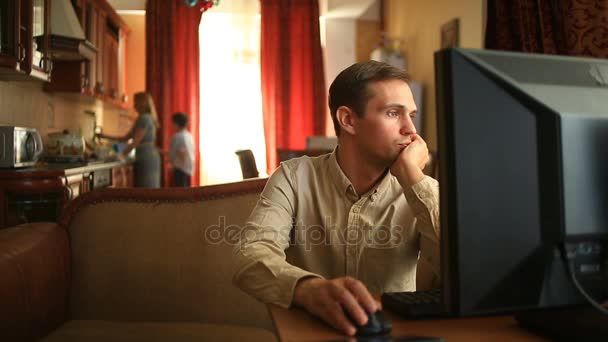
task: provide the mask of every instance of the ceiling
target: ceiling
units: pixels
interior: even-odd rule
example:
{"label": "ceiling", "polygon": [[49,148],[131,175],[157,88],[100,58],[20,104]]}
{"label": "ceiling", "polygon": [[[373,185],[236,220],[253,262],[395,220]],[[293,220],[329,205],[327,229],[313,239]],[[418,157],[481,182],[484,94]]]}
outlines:
{"label": "ceiling", "polygon": [[320,12],[327,18],[359,18],[363,16],[371,9],[377,13],[373,19],[378,20],[379,14],[379,0],[320,0]]}
{"label": "ceiling", "polygon": [[110,5],[117,10],[145,10],[145,8],[146,0],[107,0]]}
{"label": "ceiling", "polygon": [[[321,14],[328,18],[353,18],[366,17],[366,19],[379,20],[379,0],[319,0]],[[145,10],[146,0],[107,0],[117,11],[126,10]]]}

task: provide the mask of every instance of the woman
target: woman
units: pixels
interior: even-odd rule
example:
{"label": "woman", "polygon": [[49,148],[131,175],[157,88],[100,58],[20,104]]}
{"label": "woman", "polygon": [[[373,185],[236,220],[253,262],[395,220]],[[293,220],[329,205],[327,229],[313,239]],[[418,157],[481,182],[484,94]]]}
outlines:
{"label": "woman", "polygon": [[137,119],[129,132],[124,137],[115,137],[102,134],[98,134],[103,138],[125,141],[132,139],[125,149],[121,153],[125,158],[134,147],[136,151],[135,172],[135,187],[156,188],[160,187],[161,163],[160,156],[155,146],[156,136],[156,132],[159,126],[156,110],[151,95],[145,92],[139,92],[134,95],[134,108],[138,115]]}

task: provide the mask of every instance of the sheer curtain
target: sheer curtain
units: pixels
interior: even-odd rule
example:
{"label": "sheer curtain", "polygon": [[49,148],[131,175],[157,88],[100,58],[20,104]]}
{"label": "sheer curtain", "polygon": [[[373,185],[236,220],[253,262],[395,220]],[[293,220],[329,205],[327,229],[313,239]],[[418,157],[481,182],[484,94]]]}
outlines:
{"label": "sheer curtain", "polygon": [[201,185],[237,181],[242,179],[241,169],[235,151],[242,149],[251,149],[255,156],[257,167],[263,177],[266,166],[266,161],[262,110],[260,78],[260,14],[259,1],[245,0],[222,0],[219,5],[212,8],[205,13],[199,27],[200,51],[200,140],[201,162]]}

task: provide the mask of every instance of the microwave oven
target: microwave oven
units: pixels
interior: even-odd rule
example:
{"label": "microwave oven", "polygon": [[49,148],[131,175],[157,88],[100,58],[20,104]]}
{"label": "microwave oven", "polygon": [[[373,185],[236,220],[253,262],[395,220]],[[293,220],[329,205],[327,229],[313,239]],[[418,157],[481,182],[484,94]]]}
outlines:
{"label": "microwave oven", "polygon": [[0,125],[0,168],[10,168],[29,167],[35,164],[43,151],[43,144],[40,136],[36,129],[32,128]]}

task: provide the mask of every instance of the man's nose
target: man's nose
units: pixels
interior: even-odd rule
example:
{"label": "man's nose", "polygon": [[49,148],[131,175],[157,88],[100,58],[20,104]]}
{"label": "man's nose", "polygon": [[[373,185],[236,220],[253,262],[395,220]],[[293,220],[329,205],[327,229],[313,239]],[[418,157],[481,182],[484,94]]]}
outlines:
{"label": "man's nose", "polygon": [[400,130],[400,134],[405,135],[405,136],[415,134],[417,133],[416,128],[411,117],[409,115],[405,115],[403,120],[402,121]]}

